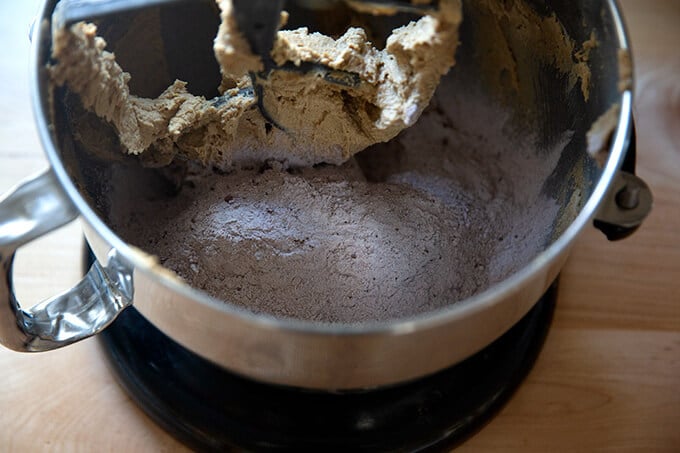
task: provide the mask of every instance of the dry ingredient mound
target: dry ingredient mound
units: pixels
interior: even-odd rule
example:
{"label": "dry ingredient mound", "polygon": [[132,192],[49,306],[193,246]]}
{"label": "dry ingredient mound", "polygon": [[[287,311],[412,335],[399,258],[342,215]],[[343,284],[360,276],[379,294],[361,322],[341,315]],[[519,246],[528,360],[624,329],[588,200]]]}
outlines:
{"label": "dry ingredient mound", "polygon": [[[446,307],[475,294],[515,272],[539,253],[550,239],[553,221],[559,209],[554,200],[542,194],[543,183],[553,170],[564,143],[537,156],[529,136],[525,142],[506,143],[503,130],[505,120],[489,126],[481,118],[503,118],[502,112],[481,109],[460,111],[453,106],[475,102],[445,95],[424,113],[418,124],[391,142],[370,148],[341,166],[326,165],[294,170],[275,164],[249,170],[243,169],[225,174],[197,167],[188,173],[177,196],[165,197],[147,193],[143,177],[136,187],[126,170],[112,183],[114,190],[108,221],[113,229],[126,241],[157,257],[163,266],[177,273],[187,284],[229,304],[260,314],[326,323],[358,323],[400,319]],[[450,127],[453,122],[462,126],[463,133]],[[447,85],[442,93],[453,93]]]}
{"label": "dry ingredient mound", "polygon": [[[460,256],[465,244],[474,239],[462,224],[466,215],[481,216],[472,205],[462,201],[453,207],[406,184],[377,184],[366,182],[355,162],[351,161],[340,168],[326,167],[291,173],[279,168],[238,172],[232,175],[198,174],[189,178],[179,196],[166,202],[139,202],[127,216],[131,221],[116,228],[125,238],[158,256],[161,264],[173,270],[191,285],[225,301],[237,304],[257,313],[327,322],[354,322],[360,320],[377,320],[411,315],[434,308],[453,298],[472,294],[486,283],[486,272],[463,276],[459,260],[475,260],[474,256]],[[139,222],[140,216],[154,221]]]}

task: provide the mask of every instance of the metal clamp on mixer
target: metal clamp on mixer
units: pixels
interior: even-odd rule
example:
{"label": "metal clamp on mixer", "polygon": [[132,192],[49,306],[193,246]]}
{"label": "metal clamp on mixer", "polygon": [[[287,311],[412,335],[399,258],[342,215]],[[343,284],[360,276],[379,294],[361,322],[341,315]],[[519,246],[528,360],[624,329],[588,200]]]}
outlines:
{"label": "metal clamp on mixer", "polygon": [[612,241],[626,238],[636,231],[651,211],[653,203],[652,193],[645,181],[635,175],[636,159],[636,139],[635,128],[632,127],[631,136],[627,145],[626,156],[621,169],[618,173],[594,221],[594,226],[600,230]]}

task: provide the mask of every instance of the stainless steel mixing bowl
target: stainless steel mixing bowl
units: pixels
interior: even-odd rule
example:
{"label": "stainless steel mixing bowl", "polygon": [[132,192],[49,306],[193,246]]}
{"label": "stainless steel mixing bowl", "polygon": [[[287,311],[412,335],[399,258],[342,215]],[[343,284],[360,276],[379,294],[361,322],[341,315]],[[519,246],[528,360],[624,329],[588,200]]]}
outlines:
{"label": "stainless steel mixing bowl", "polygon": [[[0,202],[0,255],[4,277],[0,282],[0,343],[18,351],[43,351],[63,346],[95,334],[106,328],[124,308],[132,305],[155,326],[188,349],[229,370],[259,381],[309,388],[334,389],[370,388],[409,380],[435,372],[464,359],[502,335],[528,311],[558,275],[577,236],[596,216],[612,235],[628,232],[640,224],[651,206],[651,195],[643,182],[621,168],[632,141],[632,94],[625,63],[629,47],[619,10],[614,1],[566,1],[528,2],[542,18],[554,12],[575,43],[585,43],[593,32],[598,41],[587,59],[591,74],[587,101],[579,85],[537,60],[523,59],[525,67],[518,68],[520,90],[515,94],[500,93],[488,75],[489,36],[500,29],[509,36],[510,50],[530,56],[539,43],[512,39],[517,30],[496,22],[480,9],[484,2],[464,1],[464,19],[456,65],[441,86],[439,98],[446,109],[447,90],[477,94],[466,102],[505,105],[515,116],[508,121],[508,149],[518,134],[531,134],[538,156],[570,131],[551,175],[541,183],[541,191],[559,203],[559,211],[549,230],[544,249],[515,272],[472,297],[411,318],[358,324],[322,324],[256,315],[210,297],[178,280],[149,256],[121,240],[104,222],[107,167],[77,152],[71,132],[65,123],[63,97],[50,89],[46,67],[50,57],[50,19],[56,0],[45,1],[33,34],[33,95],[37,126],[52,169],[12,190]],[[87,241],[98,259],[81,283],[66,293],[24,311],[12,291],[12,264],[15,251],[22,245],[80,217]],[[594,120],[618,103],[617,125],[611,130],[603,167],[586,154],[586,135]]]}

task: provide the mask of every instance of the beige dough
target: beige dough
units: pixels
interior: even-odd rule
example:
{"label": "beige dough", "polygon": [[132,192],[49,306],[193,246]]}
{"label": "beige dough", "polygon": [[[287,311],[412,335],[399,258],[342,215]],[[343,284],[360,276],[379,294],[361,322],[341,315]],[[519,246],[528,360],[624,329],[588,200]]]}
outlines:
{"label": "beige dough", "polygon": [[382,51],[371,44],[362,28],[351,28],[337,39],[300,29],[278,32],[271,55],[277,64],[318,63],[340,74],[352,73],[361,81],[353,87],[326,82],[318,73],[302,74],[276,70],[262,82],[264,87],[263,104],[275,125],[269,124],[260,112],[252,95],[249,73],[263,69],[258,57],[250,53],[247,43],[235,28],[231,0],[218,0],[222,21],[213,47],[223,75],[220,97],[210,100],[189,93],[184,82],[176,81],[154,100],[131,95],[129,88],[130,75],[119,66],[93,24],[79,23],[68,28],[53,30],[53,57],[56,63],[51,69],[53,83],[58,86],[66,85],[81,98],[84,107],[110,122],[118,132],[122,146],[128,154],[149,153],[153,158],[145,160],[163,166],[179,154],[196,161],[225,169],[242,164],[274,159],[294,166],[327,163],[339,164],[372,144],[388,141],[404,129],[414,124],[428,104],[441,77],[453,66],[455,50],[458,44],[458,27],[462,19],[460,0],[442,0],[438,11],[393,31]]}
{"label": "beige dough", "polygon": [[620,113],[620,104],[614,104],[593,123],[586,135],[587,143],[587,153],[602,167],[606,164],[609,154],[610,140],[618,125]]}

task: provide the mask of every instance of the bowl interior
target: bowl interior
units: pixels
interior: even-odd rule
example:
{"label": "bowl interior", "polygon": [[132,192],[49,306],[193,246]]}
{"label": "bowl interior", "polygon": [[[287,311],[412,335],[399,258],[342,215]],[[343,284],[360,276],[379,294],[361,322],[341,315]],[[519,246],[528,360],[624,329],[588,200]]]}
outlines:
{"label": "bowl interior", "polygon": [[[114,129],[81,106],[77,97],[65,89],[53,90],[53,119],[59,155],[76,186],[95,212],[122,239],[155,255],[193,286],[229,303],[269,315],[329,323],[356,323],[400,319],[448,307],[495,285],[522,269],[559,238],[585,206],[602,172],[586,152],[586,133],[597,118],[619,99],[616,20],[592,2],[550,2],[516,1],[506,5],[484,0],[463,2],[464,19],[454,68],[444,77],[430,105],[417,123],[392,141],[368,148],[341,169],[329,167],[285,171],[269,164],[224,174],[201,170],[182,162],[163,168],[144,168],[137,158],[123,155]],[[172,34],[189,13],[202,23],[215,23],[214,10],[194,6],[183,12],[154,9],[99,24],[99,30],[123,68],[132,74],[131,91],[140,96],[155,97],[176,78],[189,80],[192,93],[213,97],[221,77],[212,57],[213,32],[207,26]],[[290,28],[303,23],[322,31],[344,27],[337,15],[300,10],[292,3]],[[314,187],[314,194],[350,199],[343,216],[322,211],[330,205],[312,203],[295,190],[301,182]],[[412,17],[366,17],[375,35],[376,47],[391,29]],[[197,200],[213,199],[203,206],[203,233],[191,237]],[[251,190],[255,179],[265,187],[291,189],[264,194]],[[331,263],[321,260],[340,245],[346,248]],[[288,245],[308,237],[306,245],[292,251]],[[328,238],[337,233],[345,238],[330,245]],[[262,236],[263,224],[279,233]],[[422,209],[425,202],[436,204],[436,209]],[[265,242],[273,237],[278,241],[272,248]]]}

